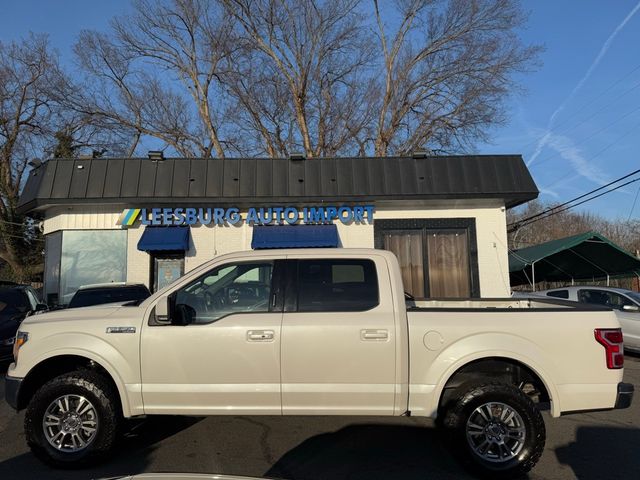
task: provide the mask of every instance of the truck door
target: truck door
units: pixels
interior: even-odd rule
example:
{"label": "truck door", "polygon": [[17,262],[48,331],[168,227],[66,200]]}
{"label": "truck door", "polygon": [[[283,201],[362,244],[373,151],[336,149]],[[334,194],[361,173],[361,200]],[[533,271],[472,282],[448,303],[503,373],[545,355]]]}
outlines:
{"label": "truck door", "polygon": [[217,267],[170,294],[170,324],[158,324],[153,314],[144,328],[141,343],[141,370],[144,407],[146,413],[191,414],[281,414],[280,371],[280,353],[282,310],[282,299],[278,292],[279,261],[253,260],[249,262],[230,263]]}
{"label": "truck door", "polygon": [[334,259],[308,257],[287,261],[285,312],[283,316],[282,347],[282,388],[283,414],[356,414],[393,415],[396,378],[396,337],[393,305],[387,266],[383,259],[360,258]]}

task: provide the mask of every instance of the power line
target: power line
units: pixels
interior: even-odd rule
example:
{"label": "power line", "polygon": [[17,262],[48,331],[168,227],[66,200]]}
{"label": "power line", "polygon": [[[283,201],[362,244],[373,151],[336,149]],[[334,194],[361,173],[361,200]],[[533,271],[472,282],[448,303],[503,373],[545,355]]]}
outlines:
{"label": "power line", "polygon": [[[592,161],[603,153],[610,148],[615,145],[621,140],[633,132],[640,128],[640,123],[639,123],[627,131],[622,135],[613,141],[608,144],[603,148],[593,155],[589,157],[588,161]],[[555,185],[575,171],[573,169],[566,172],[552,184],[546,187],[549,188]]]}
{"label": "power line", "polygon": [[[589,137],[577,142],[577,146],[578,144],[583,143],[601,133],[617,123],[622,120],[626,118],[632,114],[640,110],[640,105],[632,110],[621,116],[616,118],[615,120],[606,125],[595,132],[589,135]],[[556,158],[556,154],[551,156],[547,157],[542,160],[535,162],[534,166],[537,166],[555,158]]]}
{"label": "power line", "polygon": [[570,205],[560,210],[552,211],[547,215],[543,217],[539,217],[525,223],[521,223],[518,227],[519,228],[529,225],[538,221],[546,219],[552,216],[563,212],[595,199],[619,189],[630,184],[640,181],[640,178],[637,178],[630,181],[615,187],[611,189],[572,205]]}
{"label": "power line", "polygon": [[568,123],[568,119],[569,120],[573,118],[579,113],[599,99],[605,94],[620,83],[625,80],[634,73],[640,69],[640,64],[634,68],[628,73],[616,81],[595,97],[590,101],[587,102],[580,107],[571,115],[563,122],[562,122],[555,128],[560,128]]}
{"label": "power line", "polygon": [[543,211],[529,217],[512,222],[506,226],[511,226],[524,223],[529,221],[529,220],[537,218],[557,209],[565,206],[590,195],[606,188],[638,173],[640,173],[640,168],[611,182],[588,192],[563,203],[547,209]]}
{"label": "power line", "polygon": [[640,193],[640,186],[639,186],[636,193],[633,204],[632,205],[627,221],[629,221],[631,218],[636,205],[637,200]]}
{"label": "power line", "polygon": [[[565,121],[559,124],[554,128],[561,128],[568,124],[570,120],[574,118],[581,112],[586,108],[594,103],[612,89],[620,83],[628,78],[634,73],[640,69],[640,64],[633,68],[633,69],[610,85],[607,88],[577,109],[574,113],[565,119]],[[523,149],[528,147],[538,142],[539,138],[533,141],[526,144],[522,147]]]}
{"label": "power line", "polygon": [[573,130],[579,126],[583,124],[604,110],[610,108],[612,103],[613,103],[630,92],[634,90],[640,86],[640,81],[632,87],[616,97],[611,101],[607,103],[597,110],[595,111],[589,116],[585,118],[581,121],[568,129],[562,130],[556,133],[564,134]]}
{"label": "power line", "polygon": [[25,238],[24,236],[20,236],[8,234],[4,234],[0,236],[12,237],[11,238],[21,239],[27,241],[45,241],[45,239],[41,238]]}
{"label": "power line", "polygon": [[24,223],[11,222],[6,220],[0,219],[0,223],[11,224],[11,225],[24,226],[29,226],[28,224]]}

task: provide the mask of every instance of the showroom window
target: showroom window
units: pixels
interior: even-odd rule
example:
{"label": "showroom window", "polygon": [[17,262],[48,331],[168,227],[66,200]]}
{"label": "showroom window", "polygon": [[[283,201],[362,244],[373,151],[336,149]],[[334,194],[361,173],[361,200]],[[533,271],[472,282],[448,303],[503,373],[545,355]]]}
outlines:
{"label": "showroom window", "polygon": [[[51,305],[66,305],[80,286],[102,283],[122,282],[126,281],[127,230],[67,230],[52,234],[50,241],[47,235],[46,245],[48,261],[45,289],[47,303]],[[50,264],[59,259],[59,268]]]}
{"label": "showroom window", "polygon": [[416,298],[462,298],[479,297],[479,290],[475,223],[475,219],[407,219],[405,220],[378,220],[375,224],[375,234],[376,248],[388,250],[395,254],[399,262],[405,290]]}

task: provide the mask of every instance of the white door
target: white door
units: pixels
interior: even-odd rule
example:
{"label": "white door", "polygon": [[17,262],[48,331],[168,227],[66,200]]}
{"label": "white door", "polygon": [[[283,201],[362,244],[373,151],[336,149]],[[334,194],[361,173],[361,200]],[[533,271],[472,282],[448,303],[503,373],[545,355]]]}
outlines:
{"label": "white door", "polygon": [[[297,264],[298,279],[292,287],[288,285],[282,335],[282,388],[283,414],[355,414],[392,415],[394,407],[396,356],[396,337],[393,307],[386,264],[382,261],[363,259],[331,260],[298,259]],[[292,299],[291,288],[295,291]]]}
{"label": "white door", "polygon": [[171,325],[144,325],[141,349],[142,389],[145,412],[175,414],[281,414],[280,372],[281,308],[272,296],[272,276],[275,263],[268,261],[253,261],[249,263],[235,263],[216,268],[171,294]]}
{"label": "white door", "polygon": [[621,310],[616,312],[622,328],[624,339],[624,343],[625,347],[629,347],[634,350],[640,350],[640,312],[634,311],[635,312]]}

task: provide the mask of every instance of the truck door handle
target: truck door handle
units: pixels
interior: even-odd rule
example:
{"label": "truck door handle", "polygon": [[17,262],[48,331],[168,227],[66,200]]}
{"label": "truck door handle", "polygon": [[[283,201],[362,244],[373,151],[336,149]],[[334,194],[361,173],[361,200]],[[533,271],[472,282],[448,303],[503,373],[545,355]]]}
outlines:
{"label": "truck door handle", "polygon": [[389,334],[388,330],[376,329],[365,329],[361,331],[361,340],[368,341],[377,341],[386,340],[389,338]]}
{"label": "truck door handle", "polygon": [[272,341],[275,335],[273,330],[248,330],[247,333],[247,341],[253,342],[257,342]]}

